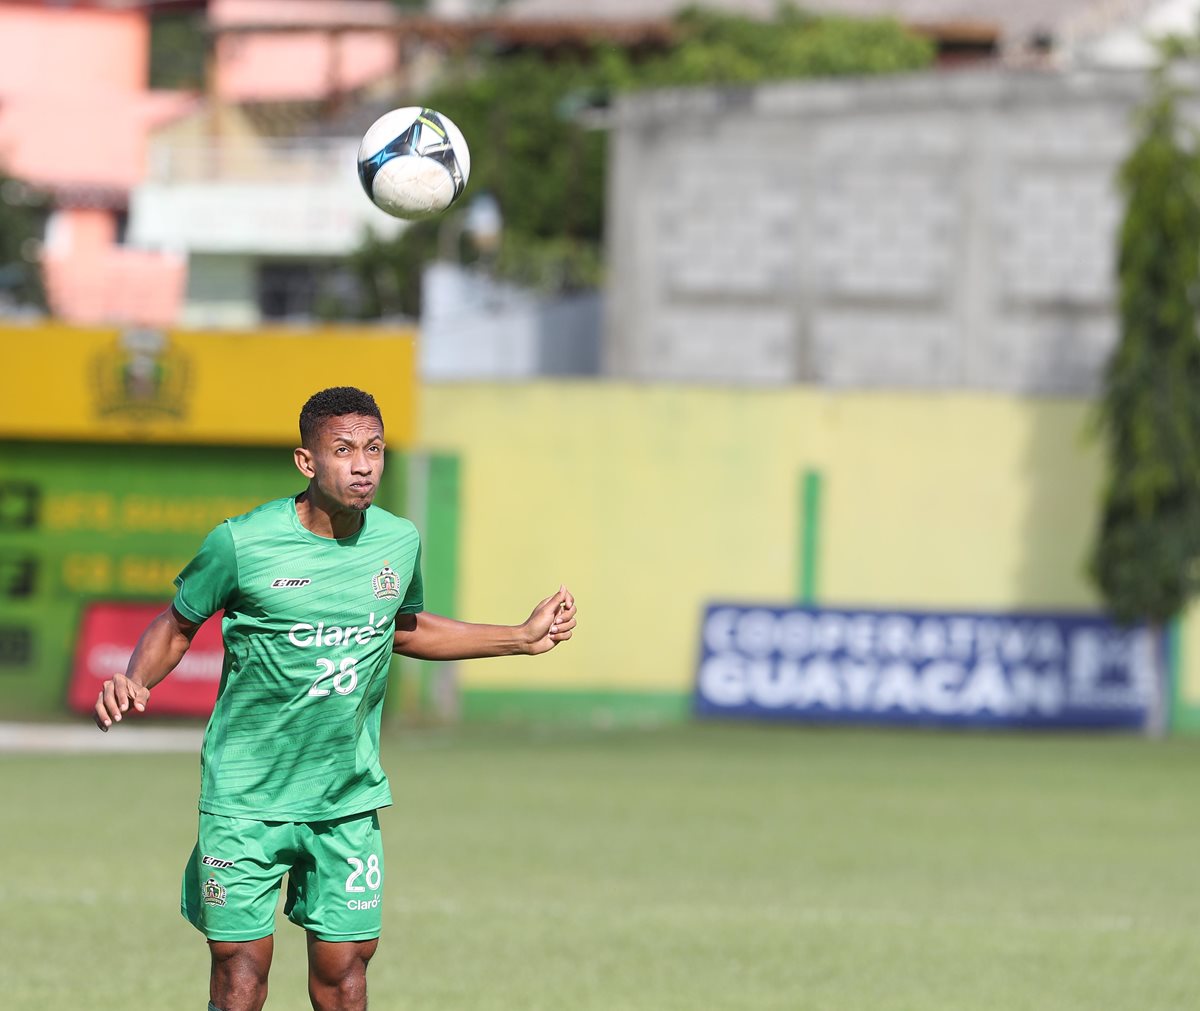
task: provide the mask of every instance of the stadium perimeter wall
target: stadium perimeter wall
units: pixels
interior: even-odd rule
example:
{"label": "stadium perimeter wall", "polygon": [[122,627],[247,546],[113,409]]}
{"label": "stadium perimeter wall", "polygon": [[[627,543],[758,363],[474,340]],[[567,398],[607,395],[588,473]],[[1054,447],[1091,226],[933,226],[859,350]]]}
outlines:
{"label": "stadium perimeter wall", "polygon": [[[550,382],[508,385],[441,384],[422,389],[419,425],[423,447],[458,455],[460,533],[456,612],[468,620],[519,620],[523,609],[565,580],[580,600],[581,629],[569,646],[539,660],[498,659],[459,666],[466,717],[568,717],[620,721],[682,718],[688,711],[702,608],[711,599],[785,604],[798,598],[807,565],[820,604],[939,610],[1099,609],[1085,571],[1101,475],[1098,446],[1088,440],[1089,406],[1085,398],[1038,399],[987,393],[840,392],[799,386],[778,390]],[[1193,610],[1177,626],[1176,728],[1200,730],[1200,610]],[[822,500],[813,558],[802,553],[802,506],[807,474],[820,474]]]}

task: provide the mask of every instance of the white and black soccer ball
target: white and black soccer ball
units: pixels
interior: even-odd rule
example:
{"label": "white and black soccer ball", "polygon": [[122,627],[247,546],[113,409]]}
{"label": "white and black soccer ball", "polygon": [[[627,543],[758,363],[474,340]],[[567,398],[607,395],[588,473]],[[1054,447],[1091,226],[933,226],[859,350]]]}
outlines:
{"label": "white and black soccer ball", "polygon": [[396,217],[411,220],[426,218],[444,211],[461,195],[468,181],[470,169],[470,152],[461,131],[447,116],[424,107],[406,107],[390,111],[374,122],[364,135],[358,154],[358,174],[365,192],[378,207]]}

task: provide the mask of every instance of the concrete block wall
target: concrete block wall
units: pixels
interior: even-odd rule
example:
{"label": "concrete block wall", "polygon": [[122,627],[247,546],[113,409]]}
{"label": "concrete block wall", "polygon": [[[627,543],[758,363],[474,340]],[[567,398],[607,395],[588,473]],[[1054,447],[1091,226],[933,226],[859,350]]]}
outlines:
{"label": "concrete block wall", "polygon": [[967,388],[1046,394],[1094,392],[1117,333],[1113,310],[1116,235],[1122,211],[1116,173],[1131,143],[1134,113],[1146,94],[1141,72],[1021,72],[988,70],[841,81],[780,83],[751,89],[700,89],[654,92],[624,98],[616,108],[610,177],[609,284],[604,368],[622,378],[758,384],[814,382],[840,387]]}

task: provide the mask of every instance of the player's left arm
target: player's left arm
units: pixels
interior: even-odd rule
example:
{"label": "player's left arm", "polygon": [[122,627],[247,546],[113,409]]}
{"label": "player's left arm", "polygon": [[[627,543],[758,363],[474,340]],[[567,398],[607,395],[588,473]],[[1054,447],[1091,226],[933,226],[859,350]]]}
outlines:
{"label": "player's left arm", "polygon": [[417,659],[445,661],[520,654],[531,655],[543,653],[571,637],[576,624],[576,605],[572,594],[563,586],[554,594],[539,602],[525,622],[514,626],[468,623],[424,611],[414,614],[397,615],[392,651]]}

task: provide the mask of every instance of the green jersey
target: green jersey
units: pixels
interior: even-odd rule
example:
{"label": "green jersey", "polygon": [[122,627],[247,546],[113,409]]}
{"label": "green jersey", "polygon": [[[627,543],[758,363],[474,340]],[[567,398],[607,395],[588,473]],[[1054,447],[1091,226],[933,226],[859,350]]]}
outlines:
{"label": "green jersey", "polygon": [[336,540],[312,533],[299,521],[294,498],[283,498],[222,523],[209,534],[198,553],[177,578],[174,606],[182,616],[199,623],[223,609],[224,663],[215,707],[206,729],[202,751],[200,809],[205,812],[271,821],[303,822],[332,819],[389,805],[392,797],[379,758],[379,730],[397,613],[412,614],[423,610],[419,536],[411,523],[372,505],[357,534]]}

